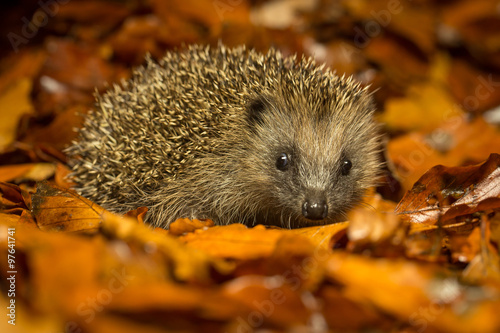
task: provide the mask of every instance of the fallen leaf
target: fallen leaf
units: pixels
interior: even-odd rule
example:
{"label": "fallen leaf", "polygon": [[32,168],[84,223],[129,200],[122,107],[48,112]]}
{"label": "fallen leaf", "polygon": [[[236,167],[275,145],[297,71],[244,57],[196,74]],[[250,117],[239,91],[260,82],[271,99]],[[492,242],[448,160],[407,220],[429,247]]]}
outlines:
{"label": "fallen leaf", "polygon": [[342,1],[344,6],[354,18],[363,22],[364,34],[370,37],[376,37],[377,32],[381,34],[388,30],[405,38],[410,42],[414,44],[423,52],[427,54],[431,53],[435,47],[434,24],[435,14],[431,7],[425,6],[414,6],[410,3],[406,2],[379,0],[374,1],[362,0],[357,0],[353,1]]}
{"label": "fallen leaf", "polygon": [[[365,57],[370,61],[375,63],[382,68],[380,69],[386,77],[390,85],[396,85],[398,92],[408,86],[409,82],[418,79],[427,79],[429,74],[430,66],[427,60],[423,59],[410,50],[406,47],[399,43],[397,39],[385,35],[381,35],[367,39],[367,43],[362,43],[361,47],[364,51]],[[394,54],[398,54],[398,61],[394,61]]]}
{"label": "fallen leaf", "polygon": [[142,64],[146,55],[149,53],[155,58],[161,58],[165,51],[158,44],[158,36],[164,26],[160,19],[154,15],[147,15],[145,16],[135,16],[127,18],[120,29],[110,39],[110,43],[114,51],[118,57],[127,61],[133,64]]}
{"label": "fallen leaf", "polygon": [[215,257],[223,258],[244,259],[252,259],[269,256],[274,250],[277,242],[283,235],[283,230],[267,229],[263,225],[258,225],[252,228],[239,224],[233,224],[226,226],[216,226],[206,229],[199,229],[178,238],[187,244],[191,247]]}
{"label": "fallen leaf", "polygon": [[179,236],[188,233],[192,232],[198,229],[213,227],[215,223],[211,220],[200,220],[196,219],[192,220],[185,218],[178,219],[169,225],[168,233],[174,236]]}
{"label": "fallen leaf", "polygon": [[139,224],[145,224],[144,219],[144,218],[148,211],[148,208],[146,207],[138,207],[137,209],[130,211],[125,214],[124,213],[124,217],[128,217],[137,220]]}
{"label": "fallen leaf", "polygon": [[60,163],[56,163],[56,170],[54,180],[56,184],[60,187],[68,189],[71,188],[76,185],[76,184],[69,179],[69,175],[71,174],[71,171],[68,166],[64,165]]}
{"label": "fallen leaf", "polygon": [[442,12],[442,25],[446,31],[467,48],[469,53],[475,57],[476,62],[484,64],[496,68],[500,68],[500,63],[498,55],[499,49],[498,36],[495,32],[499,29],[500,21],[497,14],[498,6],[497,1],[479,0],[477,1],[462,1],[454,3],[447,8],[447,10]]}
{"label": "fallen leaf", "polygon": [[444,87],[438,84],[429,83],[411,85],[407,90],[406,97],[400,98],[393,98],[386,101],[385,110],[380,119],[390,130],[402,130],[406,131],[415,130],[432,130],[436,128],[448,119],[461,116],[463,112],[457,107],[455,102]]}
{"label": "fallen leaf", "polygon": [[2,182],[0,182],[0,203],[1,203],[0,207],[2,211],[7,212],[19,211],[31,209],[31,195],[27,191],[22,189],[18,185]]}
{"label": "fallen leaf", "polygon": [[[279,326],[288,325],[296,326],[301,324],[306,325],[313,309],[308,309],[301,298],[292,285],[286,283],[285,279],[275,276],[268,277],[264,276],[255,276],[250,275],[237,278],[225,284],[221,291],[224,296],[236,300],[248,307],[251,311],[263,314],[263,325],[267,320],[271,326],[275,325]],[[246,324],[251,329],[255,328],[254,322],[250,321]]]}
{"label": "fallen leaf", "polygon": [[500,208],[500,154],[491,154],[487,161],[480,165],[464,167],[447,167],[439,165],[432,168],[415,183],[411,191],[407,192],[396,208],[396,212],[403,219],[410,222],[435,224],[439,221],[447,222],[458,216],[472,214],[480,211]]}
{"label": "fallen leaf", "polygon": [[[495,310],[500,304],[498,287],[488,290],[488,287],[461,285],[456,277],[446,275],[441,268],[430,265],[424,265],[413,262],[401,260],[375,259],[341,253],[333,254],[327,265],[327,274],[334,281],[343,285],[343,293],[349,299],[362,304],[369,304],[391,316],[397,318],[419,329],[430,327],[440,330],[452,332],[495,332],[500,326],[500,320]],[[440,309],[433,315],[431,320],[426,316],[430,309]],[[464,304],[468,304],[462,313],[455,309]],[[398,300],[394,301],[395,294]]]}
{"label": "fallen leaf", "polygon": [[31,49],[28,51],[22,51],[8,58],[5,65],[4,70],[0,76],[0,94],[2,94],[12,86],[13,82],[17,82],[24,79],[30,81],[32,81],[37,75],[46,59],[46,52],[43,50],[35,50]]}
{"label": "fallen leaf", "polygon": [[452,258],[455,262],[469,263],[475,256],[479,254],[480,248],[480,228],[476,227],[467,237],[454,237],[450,239],[450,247]]}
{"label": "fallen leaf", "polygon": [[349,222],[341,222],[322,226],[315,226],[303,228],[293,229],[289,232],[296,234],[301,235],[305,237],[315,245],[316,249],[321,248],[324,250],[330,250],[332,245],[332,238],[336,235],[345,231],[349,226]]}
{"label": "fallen leaf", "polygon": [[184,246],[182,238],[173,237],[165,233],[159,233],[147,226],[129,218],[123,218],[111,213],[105,213],[101,228],[105,234],[112,238],[125,241],[131,244],[137,244],[151,255],[165,256],[173,265],[172,269],[175,279],[183,281],[198,281],[205,282],[210,280],[211,270],[215,269],[220,274],[228,273],[234,268],[231,264],[218,260],[208,253],[189,246]]}
{"label": "fallen leaf", "polygon": [[103,218],[104,209],[96,204],[80,196],[72,190],[59,187],[44,181],[37,184],[37,189],[32,198],[32,206],[33,215],[39,228],[45,231],[77,231],[96,232],[99,228]]}
{"label": "fallen leaf", "polygon": [[20,182],[28,180],[33,181],[38,181],[45,180],[49,178],[54,175],[56,169],[55,165],[47,163],[30,163],[28,164],[23,164],[0,166],[0,181],[5,182],[12,181],[16,182]]}
{"label": "fallen leaf", "polygon": [[396,205],[392,202],[383,200],[379,194],[371,194],[369,199],[364,201],[362,205],[354,208],[348,215],[350,223],[347,231],[347,235],[349,240],[348,249],[352,251],[367,253],[369,250],[374,256],[379,256],[383,253],[386,256],[393,256],[399,254],[402,250],[408,227],[408,226],[401,221],[394,211]]}
{"label": "fallen leaf", "polygon": [[409,190],[413,185],[427,170],[438,164],[459,166],[464,164],[478,163],[488,158],[491,153],[500,153],[500,134],[494,126],[490,125],[480,118],[470,121],[465,117],[454,117],[448,119],[438,128],[430,132],[425,133],[413,132],[389,141],[387,147],[387,155],[393,167],[393,171],[405,190]]}
{"label": "fallen leaf", "polygon": [[489,217],[484,214],[480,216],[481,222],[480,226],[471,234],[474,244],[477,244],[477,248],[473,245],[472,248],[475,253],[469,264],[462,273],[464,280],[470,283],[479,283],[493,280],[499,282],[500,280],[500,257],[497,248],[492,244],[491,239],[490,225],[491,221]]}
{"label": "fallen leaf", "polygon": [[104,2],[96,0],[89,0],[82,3],[77,3],[69,2],[58,8],[57,19],[75,21],[84,24],[92,23],[97,24],[102,33],[103,33],[119,24],[127,17],[131,15],[131,9],[128,5],[124,3]]}
{"label": "fallen leaf", "polygon": [[28,132],[22,134],[20,141],[34,145],[46,145],[58,150],[61,151],[71,143],[77,136],[75,129],[83,126],[83,115],[88,111],[89,107],[85,105],[78,104],[69,107],[65,110],[58,113],[50,123],[51,124],[41,127],[36,127],[32,126]]}
{"label": "fallen leaf", "polygon": [[448,74],[448,79],[450,92],[461,107],[463,109],[469,112],[478,114],[500,105],[500,95],[498,92],[500,85],[500,77],[497,73],[483,70],[471,64],[463,59],[456,59],[452,61],[450,70]]}
{"label": "fallen leaf", "polygon": [[3,150],[16,139],[17,129],[19,119],[25,114],[33,113],[33,107],[30,96],[32,85],[31,79],[27,78],[23,78],[16,81],[0,95],[0,105],[2,109],[0,113],[0,152]]}

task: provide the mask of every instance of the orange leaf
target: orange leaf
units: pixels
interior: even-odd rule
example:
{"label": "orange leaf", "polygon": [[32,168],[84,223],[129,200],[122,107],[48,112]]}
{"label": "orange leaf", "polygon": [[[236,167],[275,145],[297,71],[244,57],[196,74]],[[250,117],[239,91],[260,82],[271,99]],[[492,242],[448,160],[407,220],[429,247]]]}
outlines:
{"label": "orange leaf", "polygon": [[27,180],[38,181],[45,180],[51,177],[54,173],[56,168],[53,164],[49,163],[30,163],[26,164],[20,164],[12,165],[0,166],[0,181],[6,182],[15,180],[18,181]]}
{"label": "orange leaf", "polygon": [[416,182],[411,191],[407,192],[397,207],[396,212],[405,220],[418,223],[436,223],[440,217],[444,221],[448,221],[458,216],[472,214],[479,211],[491,209],[500,209],[500,154],[491,154],[488,160],[481,165],[466,167],[447,167],[439,165],[431,169]]}
{"label": "orange leaf", "polygon": [[467,163],[478,163],[488,158],[491,153],[500,153],[500,135],[494,126],[490,125],[480,118],[470,122],[464,117],[449,118],[443,125],[431,132],[425,133],[413,132],[390,141],[387,146],[387,156],[394,166],[394,171],[403,186],[404,190],[409,190],[418,179],[428,170],[437,164],[458,166]]}
{"label": "orange leaf", "polygon": [[87,231],[94,232],[98,230],[102,220],[102,216],[105,211],[102,207],[80,196],[72,190],[67,189],[52,185],[45,181],[38,183],[36,192],[32,197],[33,209],[33,214],[40,229],[46,231]]}

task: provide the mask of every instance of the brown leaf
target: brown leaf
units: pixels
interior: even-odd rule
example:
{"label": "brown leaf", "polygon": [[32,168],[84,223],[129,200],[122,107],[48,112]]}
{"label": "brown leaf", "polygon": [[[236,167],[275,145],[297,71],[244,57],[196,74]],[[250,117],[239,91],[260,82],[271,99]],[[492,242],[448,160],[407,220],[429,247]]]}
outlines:
{"label": "brown leaf", "polygon": [[497,92],[500,85],[500,76],[495,72],[486,71],[479,68],[462,59],[456,59],[451,63],[451,67],[448,75],[448,79],[450,91],[454,96],[456,101],[461,105],[464,110],[475,113],[481,113],[497,106],[500,104],[500,94]]}
{"label": "brown leaf", "polygon": [[[305,304],[293,286],[287,284],[285,279],[277,276],[272,277],[248,275],[234,279],[223,286],[222,295],[235,300],[249,308],[250,312],[260,313],[264,319],[262,324],[269,321],[271,325],[286,326],[305,325],[312,312]],[[251,328],[254,326],[253,322],[248,322],[247,326]]]}
{"label": "brown leaf", "polygon": [[[218,36],[222,31],[224,24],[233,22],[242,23],[250,23],[248,3],[245,1],[230,3],[222,1],[202,0],[175,0],[168,3],[155,0],[151,3],[157,16],[165,23],[166,27],[165,32],[162,37],[177,41],[194,41],[190,38],[197,37],[204,37],[200,32],[200,26],[207,32],[209,36]],[[197,33],[194,36],[189,33],[191,32]]]}
{"label": "brown leaf", "polygon": [[145,55],[149,53],[155,58],[161,58],[165,52],[163,48],[159,46],[157,40],[161,30],[165,28],[161,21],[157,16],[151,15],[145,16],[137,16],[129,17],[123,24],[120,29],[110,38],[109,42],[117,56],[124,60],[133,64],[143,64]]}
{"label": "brown leaf", "polygon": [[[428,62],[423,60],[403,45],[400,44],[395,38],[391,38],[387,36],[378,36],[369,40],[369,44],[365,47],[364,52],[367,59],[379,65],[386,76],[391,83],[397,85],[398,88],[403,88],[407,86],[410,81],[419,78],[426,78],[429,71],[429,66]],[[394,61],[394,54],[398,54],[398,61]]]}
{"label": "brown leaf", "polygon": [[[157,306],[164,309],[185,309],[196,310],[202,304],[207,293],[197,287],[182,285],[170,280],[170,271],[175,272],[173,278],[203,281],[209,269],[218,269],[210,266],[211,261],[207,257],[189,250],[175,239],[156,235],[144,225],[134,230],[146,233],[151,237],[146,237],[146,243],[136,244],[136,239],[108,241],[100,235],[93,237],[78,237],[73,234],[63,233],[43,233],[36,229],[29,230],[19,225],[14,225],[16,229],[16,266],[18,273],[16,277],[16,305],[29,302],[29,308],[44,314],[50,314],[74,319],[80,323],[90,322],[89,318],[114,311],[146,311]],[[192,267],[191,276],[182,275],[181,262]],[[7,245],[7,236],[0,239],[0,253],[6,253]],[[1,219],[0,231],[4,234],[8,221]],[[221,317],[227,302],[219,302]],[[6,270],[3,262],[0,266],[3,278]],[[119,218],[120,222],[126,225],[131,221]],[[167,252],[165,247],[166,243],[170,244]],[[213,303],[208,308],[217,307]],[[212,308],[213,314],[219,312]],[[204,257],[204,261],[197,260]]]}
{"label": "brown leaf", "polygon": [[[100,55],[95,46],[89,45],[81,45],[66,39],[54,39],[49,39],[47,47],[49,51],[48,57],[41,74],[49,77],[52,81],[45,83],[43,75],[41,84],[43,88],[49,92],[61,89],[74,89],[92,92],[97,88],[104,88],[106,84],[113,82],[115,73],[113,69]],[[57,84],[64,86],[60,88]],[[68,68],[73,69],[68,72]]]}
{"label": "brown leaf", "polygon": [[315,226],[303,228],[294,229],[290,230],[291,233],[298,234],[304,236],[315,245],[316,248],[321,248],[324,250],[330,249],[332,245],[331,243],[334,236],[345,231],[349,226],[349,222],[341,222],[322,226]]}
{"label": "brown leaf", "polygon": [[441,85],[433,83],[424,83],[411,86],[407,89],[406,97],[400,98],[394,98],[386,100],[385,110],[380,119],[387,126],[392,130],[402,130],[406,131],[413,130],[431,130],[441,125],[443,121],[447,119],[462,116],[462,111],[455,107],[455,102],[446,90]]}
{"label": "brown leaf", "polygon": [[208,253],[186,246],[176,238],[166,233],[160,233],[146,225],[137,223],[135,220],[128,218],[123,218],[107,212],[104,216],[102,227],[103,232],[110,238],[123,241],[136,246],[144,250],[154,257],[159,256],[171,263],[173,267],[169,268],[176,280],[185,281],[195,281],[206,282],[210,280],[210,273],[212,269],[221,274],[225,274],[234,268],[231,264],[215,259]]}
{"label": "brown leaf", "polygon": [[322,314],[327,322],[330,329],[335,332],[360,332],[366,327],[377,327],[384,331],[390,331],[389,327],[391,326],[390,320],[384,318],[369,304],[357,301],[352,299],[342,291],[328,285],[321,287],[318,297],[323,300]]}
{"label": "brown leaf", "polygon": [[18,123],[21,117],[25,114],[33,112],[33,107],[30,96],[32,85],[32,79],[24,78],[16,81],[7,89],[0,93],[0,104],[2,107],[2,112],[0,112],[0,152],[3,150],[16,139],[17,130]]}
{"label": "brown leaf", "polygon": [[131,14],[130,11],[130,7],[124,3],[104,2],[96,0],[88,0],[84,2],[69,2],[60,7],[57,16],[58,19],[75,21],[82,23],[93,23],[98,25],[100,30],[110,29],[120,23],[124,19]]}
{"label": "brown leaf", "polygon": [[351,251],[368,253],[369,250],[373,255],[395,256],[401,252],[408,228],[394,212],[395,204],[389,201],[383,200],[379,194],[372,194],[363,204],[352,210],[348,215],[350,223],[347,233],[349,239],[349,243],[348,247]]}
{"label": "brown leaf", "polygon": [[7,63],[5,67],[5,71],[0,76],[0,94],[3,94],[14,83],[24,79],[31,81],[37,75],[46,59],[46,52],[42,50],[35,50],[31,49],[28,51],[18,53],[7,59]]}
{"label": "brown leaf", "polygon": [[53,164],[45,163],[31,163],[27,164],[23,164],[0,166],[0,181],[4,182],[13,181],[19,182],[27,180],[38,181],[45,180],[53,176],[56,168]]}
{"label": "brown leaf", "polygon": [[484,19],[494,14],[497,8],[495,2],[484,0],[479,0],[471,1],[469,0],[455,3],[449,6],[446,11],[442,11],[442,19],[443,23],[457,29],[465,27],[472,22]]}
{"label": "brown leaf", "polygon": [[32,126],[23,136],[20,141],[33,144],[34,145],[45,145],[61,151],[70,144],[72,140],[76,139],[77,135],[75,128],[80,128],[83,124],[83,114],[88,111],[89,107],[78,103],[77,105],[71,106],[65,110],[57,114],[49,124],[41,127],[36,127]]}
{"label": "brown leaf", "polygon": [[144,218],[148,211],[148,208],[146,207],[139,207],[136,209],[128,212],[123,216],[128,217],[137,220],[140,224],[144,224]]}
{"label": "brown leaf", "polygon": [[185,242],[191,247],[215,257],[223,258],[246,259],[246,260],[269,256],[275,248],[277,242],[283,235],[285,231],[278,229],[266,229],[263,225],[258,225],[252,229],[240,224],[234,224],[226,226],[217,226],[206,229],[199,229],[178,238]]}
{"label": "brown leaf", "polygon": [[6,212],[18,209],[21,210],[27,210],[31,209],[31,195],[26,191],[22,189],[17,185],[3,182],[0,182],[0,207],[2,211]]}
{"label": "brown leaf", "polygon": [[404,190],[409,190],[418,179],[428,170],[437,164],[458,166],[467,163],[478,163],[488,158],[491,153],[500,153],[500,135],[494,126],[489,125],[480,117],[471,122],[465,117],[453,117],[447,119],[440,127],[431,132],[425,133],[412,132],[408,134],[389,141],[387,148],[388,158],[394,167],[394,171]]}
{"label": "brown leaf", "polygon": [[96,204],[80,196],[72,190],[59,187],[44,181],[37,184],[37,192],[32,195],[33,208],[32,210],[38,226],[41,230],[48,231],[77,231],[96,232],[99,228],[102,221],[102,216],[105,210]]}
{"label": "brown leaf", "polygon": [[435,224],[441,217],[441,221],[449,221],[458,216],[472,214],[479,211],[500,208],[500,154],[491,154],[487,161],[480,165],[465,167],[447,167],[439,165],[431,169],[415,183],[411,191],[407,192],[395,210],[404,220],[416,223],[426,223]]}
{"label": "brown leaf", "polygon": [[71,181],[68,177],[70,175],[71,171],[67,166],[57,162],[56,167],[56,171],[54,179],[55,183],[60,187],[68,189],[71,188],[76,185],[76,184]]}
{"label": "brown leaf", "polygon": [[[99,51],[98,46],[94,44],[76,42],[60,38],[50,38],[46,41],[48,53],[47,59],[41,70],[39,78],[34,84],[35,95],[34,102],[39,117],[52,117],[56,114],[76,105],[89,107],[93,105],[95,89],[102,90],[106,89],[108,85],[125,77],[127,71],[123,71],[119,65],[111,65]],[[59,124],[65,119],[75,125],[74,110],[67,115],[61,116]],[[64,132],[64,136],[69,136],[68,130],[72,130],[70,125]],[[56,137],[60,134],[51,134]]]}
{"label": "brown leaf", "polygon": [[364,34],[369,37],[376,37],[375,35],[382,34],[385,29],[404,37],[409,41],[415,44],[422,51],[426,53],[431,53],[434,49],[435,40],[434,31],[434,24],[435,16],[431,7],[425,6],[412,6],[411,3],[406,2],[379,0],[374,1],[364,0],[358,1],[341,1],[349,12],[349,14],[354,16],[357,20],[361,20],[364,24],[362,26]]}
{"label": "brown leaf", "polygon": [[351,41],[334,40],[327,44],[324,50],[324,54],[316,54],[316,49],[319,45],[310,40],[305,40],[305,51],[309,54],[313,56],[319,61],[324,62],[328,68],[334,68],[339,73],[344,73],[347,75],[355,75],[359,73],[360,69],[368,69],[367,62],[362,52],[353,45]]}
{"label": "brown leaf", "polygon": [[444,29],[448,30],[452,36],[465,44],[471,53],[477,57],[479,61],[489,61],[498,68],[500,64],[498,60],[497,54],[499,50],[498,43],[498,36],[496,33],[500,25],[500,21],[496,13],[498,4],[496,1],[481,0],[473,1],[462,1],[454,3],[447,8],[447,10],[442,12],[442,22]]}
{"label": "brown leaf", "polygon": [[[408,322],[416,328],[424,330],[426,328],[451,332],[469,332],[473,331],[488,332],[495,332],[500,326],[500,319],[494,309],[500,305],[498,298],[491,295],[498,295],[499,290],[497,285],[493,290],[487,291],[488,287],[462,285],[452,276],[445,274],[442,268],[432,265],[424,265],[414,262],[401,260],[373,259],[359,256],[336,253],[331,256],[327,266],[327,273],[330,278],[343,285],[343,294],[352,300],[362,304],[368,304],[392,317]],[[468,304],[463,312],[456,312],[457,306]],[[430,317],[425,316],[435,309],[440,309]],[[479,295],[478,299],[472,302],[474,295]]]}
{"label": "brown leaf", "polygon": [[211,220],[200,220],[196,219],[192,220],[186,218],[178,219],[169,225],[169,234],[175,236],[179,236],[188,233],[192,232],[198,229],[213,227],[215,223]]}
{"label": "brown leaf", "polygon": [[490,227],[491,221],[484,213],[481,217],[481,223],[479,228],[475,229],[475,232],[471,233],[472,252],[471,255],[474,255],[469,264],[464,271],[462,275],[467,282],[477,283],[484,282],[489,280],[500,281],[500,257],[497,247],[493,245],[490,239],[491,237]]}
{"label": "brown leaf", "polygon": [[450,240],[450,248],[452,255],[453,260],[457,262],[468,263],[477,255],[479,254],[480,248],[480,228],[476,227],[467,237],[452,237]]}

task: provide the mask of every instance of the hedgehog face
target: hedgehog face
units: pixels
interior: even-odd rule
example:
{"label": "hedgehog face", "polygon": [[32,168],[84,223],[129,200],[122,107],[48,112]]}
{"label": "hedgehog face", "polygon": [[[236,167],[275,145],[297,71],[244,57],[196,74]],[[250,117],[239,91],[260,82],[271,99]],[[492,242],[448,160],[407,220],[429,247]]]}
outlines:
{"label": "hedgehog face", "polygon": [[[376,129],[371,120],[371,110],[364,104],[343,106],[361,110],[344,110],[341,105],[335,109],[328,109],[331,105],[312,105],[305,100],[296,99],[291,105],[281,98],[264,95],[253,99],[248,105],[248,124],[251,128],[248,144],[253,146],[245,160],[250,163],[243,168],[256,177],[249,176],[248,187],[255,190],[253,197],[262,199],[259,205],[264,210],[261,214],[259,223],[289,226],[326,224],[345,220],[347,211],[360,200],[365,190],[374,183],[373,175],[377,173],[379,164],[376,155],[377,138]],[[352,121],[344,121],[342,115],[347,112],[359,115]],[[360,124],[366,127],[360,129]]]}

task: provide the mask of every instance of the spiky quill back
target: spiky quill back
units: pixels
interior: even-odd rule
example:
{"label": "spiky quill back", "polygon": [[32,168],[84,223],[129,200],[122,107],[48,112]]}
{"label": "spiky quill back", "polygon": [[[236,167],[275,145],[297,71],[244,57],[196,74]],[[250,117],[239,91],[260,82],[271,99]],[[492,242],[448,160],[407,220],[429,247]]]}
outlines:
{"label": "spiky quill back", "polygon": [[[262,222],[286,224],[290,226],[302,225],[304,220],[286,201],[295,201],[280,188],[279,175],[273,176],[276,147],[295,147],[294,154],[308,156],[314,165],[304,159],[295,176],[314,178],[314,169],[310,175],[303,168],[317,169],[321,163],[335,166],[336,161],[346,154],[346,146],[355,145],[347,150],[349,154],[359,153],[357,175],[352,184],[352,202],[358,201],[362,190],[373,184],[378,169],[376,125],[370,120],[373,109],[368,93],[349,78],[339,77],[317,66],[311,58],[284,57],[272,48],[266,55],[241,47],[233,49],[192,46],[181,52],[169,52],[157,63],[150,59],[133,73],[132,78],[97,98],[95,110],[88,115],[76,141],[67,151],[73,159],[73,177],[82,195],[113,211],[125,212],[143,205],[149,207],[148,219],[153,225],[166,226],[178,217],[212,218],[219,223],[243,222],[250,223]],[[261,99],[270,107],[253,123],[251,105]],[[315,183],[310,178],[299,184],[290,186],[290,192],[299,193],[302,185]],[[330,178],[326,170],[317,170]],[[330,222],[339,219],[331,216]],[[342,215],[346,209],[339,209]],[[333,184],[330,190],[336,191]]]}

